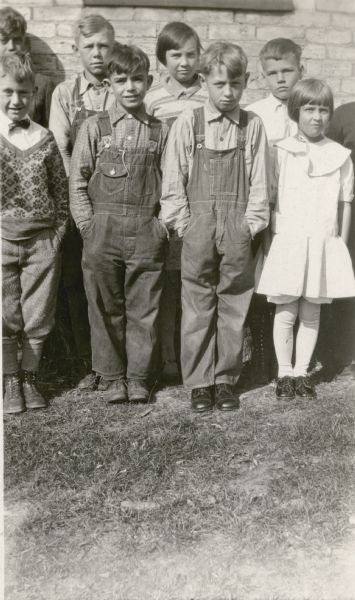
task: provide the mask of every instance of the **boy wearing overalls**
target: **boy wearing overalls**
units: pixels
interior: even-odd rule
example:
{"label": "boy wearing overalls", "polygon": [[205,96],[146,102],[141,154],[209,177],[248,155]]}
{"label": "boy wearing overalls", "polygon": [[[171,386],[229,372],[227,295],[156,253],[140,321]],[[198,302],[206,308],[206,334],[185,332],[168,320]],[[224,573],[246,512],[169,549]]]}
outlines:
{"label": "boy wearing overalls", "polygon": [[192,389],[191,398],[193,411],[202,412],[211,410],[214,403],[219,410],[232,410],[238,408],[239,400],[236,387],[242,364],[243,327],[253,291],[254,279],[251,249],[251,238],[268,225],[268,150],[266,137],[261,120],[256,115],[240,110],[239,103],[248,78],[246,57],[242,49],[235,44],[219,42],[210,45],[201,60],[202,79],[210,98],[202,108],[186,111],[178,118],[171,131],[165,156],[162,201],[162,219],[168,228],[176,230],[183,239],[182,262],[182,372],[185,385]]}
{"label": "boy wearing overalls", "polygon": [[99,381],[97,388],[109,402],[145,402],[149,400],[150,384],[154,372],[157,337],[157,318],[162,285],[162,273],[167,236],[166,228],[157,220],[161,191],[160,158],[166,142],[169,127],[145,112],[144,97],[153,80],[149,74],[149,59],[138,47],[122,46],[114,50],[107,67],[107,72],[116,101],[107,114],[89,118],[81,127],[73,153],[70,171],[70,200],[71,212],[83,239],[83,273],[88,302],[91,333],[92,365]]}
{"label": "boy wearing overalls", "polygon": [[[55,88],[52,99],[49,127],[53,133],[63,158],[64,165],[68,176],[72,151],[80,126],[90,116],[108,109],[114,101],[114,96],[107,83],[105,65],[114,45],[114,29],[108,21],[99,15],[87,15],[76,24],[73,51],[79,54],[84,71],[73,80],[63,82]],[[90,337],[87,302],[83,285],[81,263],[82,245],[81,238],[72,222],[63,244],[63,286],[69,314],[70,324],[67,332],[69,345],[72,337],[75,354],[82,361],[84,372],[91,369]],[[89,388],[95,385],[95,376],[91,373],[79,383],[79,388]]]}

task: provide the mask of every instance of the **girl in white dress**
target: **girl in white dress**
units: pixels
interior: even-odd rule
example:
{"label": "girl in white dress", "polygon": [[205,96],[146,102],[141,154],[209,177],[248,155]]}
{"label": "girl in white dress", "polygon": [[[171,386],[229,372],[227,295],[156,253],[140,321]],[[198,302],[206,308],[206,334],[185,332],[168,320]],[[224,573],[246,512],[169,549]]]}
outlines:
{"label": "girl in white dress", "polygon": [[[318,335],[321,303],[331,303],[333,298],[355,297],[355,281],[350,256],[346,246],[350,226],[351,204],[353,197],[354,176],[349,150],[324,136],[333,110],[333,97],[330,87],[318,79],[306,79],[298,82],[294,87],[288,102],[289,117],[298,123],[298,133],[278,142],[274,169],[275,179],[275,203],[271,218],[271,235],[269,240],[267,256],[257,288],[257,292],[268,296],[268,301],[276,304],[273,336],[279,371],[276,392],[277,397],[294,398],[296,394],[303,397],[315,397],[316,393],[307,373]],[[294,349],[294,326],[298,316],[299,322],[295,351],[295,363],[292,367],[292,357]]]}

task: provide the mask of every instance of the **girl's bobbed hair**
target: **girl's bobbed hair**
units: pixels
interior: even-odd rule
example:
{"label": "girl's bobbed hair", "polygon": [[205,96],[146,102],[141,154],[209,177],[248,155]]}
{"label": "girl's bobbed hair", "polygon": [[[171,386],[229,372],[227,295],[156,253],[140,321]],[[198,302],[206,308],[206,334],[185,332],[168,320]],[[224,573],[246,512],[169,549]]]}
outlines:
{"label": "girl's bobbed hair", "polygon": [[198,54],[200,54],[202,47],[199,37],[196,31],[188,25],[182,22],[169,22],[161,31],[158,36],[156,48],[156,55],[161,64],[166,65],[166,52],[169,50],[177,50],[183,46],[188,40],[193,39],[195,40]]}
{"label": "girl's bobbed hair", "polygon": [[334,102],[332,90],[328,84],[321,80],[313,78],[306,78],[298,81],[293,88],[288,101],[288,114],[292,120],[298,123],[300,108],[307,104],[320,105],[328,107],[330,112],[330,117],[332,116],[334,109]]}

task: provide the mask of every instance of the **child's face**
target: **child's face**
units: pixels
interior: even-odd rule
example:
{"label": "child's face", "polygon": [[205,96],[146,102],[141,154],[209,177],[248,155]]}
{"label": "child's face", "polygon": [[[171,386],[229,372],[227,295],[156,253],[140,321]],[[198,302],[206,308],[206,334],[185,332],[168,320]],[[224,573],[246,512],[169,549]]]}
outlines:
{"label": "child's face", "polygon": [[279,60],[270,58],[263,60],[263,75],[272,94],[275,97],[283,102],[287,101],[296,82],[302,77],[303,71],[303,67],[299,65],[296,56],[292,54],[286,54]]}
{"label": "child's face", "polygon": [[105,76],[106,63],[113,48],[114,42],[114,38],[110,31],[104,29],[87,37],[80,35],[78,45],[73,45],[73,50],[79,53],[80,59],[84,69],[84,71],[99,79]]}
{"label": "child's face", "polygon": [[171,49],[166,51],[166,66],[171,77],[183,85],[191,84],[196,74],[199,60],[199,54],[196,41],[194,38],[189,38],[179,49]]}
{"label": "child's face", "polygon": [[319,105],[308,103],[308,104],[301,106],[299,113],[299,121],[298,123],[299,129],[306,137],[312,141],[316,141],[320,139],[324,136],[325,131],[330,119],[330,112],[329,107],[323,105]]}
{"label": "child's face", "polygon": [[151,87],[153,77],[145,71],[141,70],[132,74],[124,73],[115,73],[111,74],[109,79],[115,98],[124,109],[128,112],[135,112],[142,106],[147,90]]}
{"label": "child's face", "polygon": [[17,82],[11,75],[5,75],[0,72],[0,109],[7,117],[13,121],[18,121],[27,116],[33,94],[34,88],[31,81]]}
{"label": "child's face", "polygon": [[6,54],[18,54],[25,51],[25,36],[14,34],[7,36],[1,33],[0,34],[0,57]]}
{"label": "child's face", "polygon": [[209,74],[201,77],[202,80],[208,92],[211,103],[222,113],[231,111],[238,106],[244,90],[246,86],[249,74],[247,72],[237,76],[230,77],[225,65],[214,66]]}

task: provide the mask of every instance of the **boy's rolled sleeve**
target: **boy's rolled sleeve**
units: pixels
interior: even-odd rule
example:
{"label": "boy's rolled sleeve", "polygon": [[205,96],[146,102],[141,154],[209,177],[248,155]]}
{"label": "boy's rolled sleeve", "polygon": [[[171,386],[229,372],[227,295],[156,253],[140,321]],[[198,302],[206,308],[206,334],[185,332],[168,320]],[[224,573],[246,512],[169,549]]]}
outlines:
{"label": "boy's rolled sleeve", "polygon": [[52,96],[49,120],[49,128],[52,132],[56,140],[60,152],[62,156],[66,174],[69,175],[70,162],[71,158],[71,124],[69,118],[69,105],[64,93],[60,85],[55,88]]}
{"label": "boy's rolled sleeve", "polygon": [[99,132],[96,120],[96,117],[91,117],[82,124],[74,146],[70,168],[69,186],[70,198],[70,209],[74,220],[81,234],[85,236],[85,231],[89,225],[93,215],[93,209],[91,201],[88,194],[88,184],[91,177],[94,172],[98,148]]}
{"label": "boy's rolled sleeve", "polygon": [[252,238],[260,231],[266,228],[269,222],[270,211],[269,204],[269,174],[270,164],[268,143],[264,127],[260,118],[254,114],[249,124],[250,130],[250,137],[248,141],[251,147],[251,164],[249,173],[249,199],[245,216],[251,231]]}
{"label": "boy's rolled sleeve", "polygon": [[191,160],[194,150],[193,112],[189,110],[179,116],[171,128],[166,148],[164,153],[162,162],[163,172],[161,206],[161,218],[167,228],[176,230],[179,236],[182,237],[188,223],[190,216],[189,206],[186,191],[186,187],[188,180]]}

